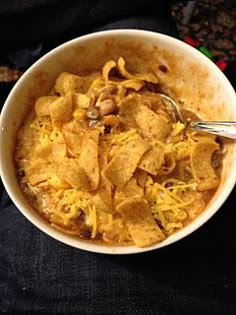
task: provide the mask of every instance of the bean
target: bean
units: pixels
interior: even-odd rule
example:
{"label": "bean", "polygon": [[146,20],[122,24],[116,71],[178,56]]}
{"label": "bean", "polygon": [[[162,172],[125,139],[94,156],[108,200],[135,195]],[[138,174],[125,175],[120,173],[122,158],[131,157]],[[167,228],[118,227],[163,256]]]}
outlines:
{"label": "bean", "polygon": [[91,237],[91,235],[92,233],[90,228],[88,228],[85,227],[81,229],[79,233],[79,235],[80,237],[86,239],[90,239]]}
{"label": "bean", "polygon": [[20,169],[21,170],[17,170],[16,173],[16,175],[19,177],[24,177],[25,175],[25,171]]}
{"label": "bean", "polygon": [[106,100],[99,102],[98,106],[100,111],[100,114],[104,116],[105,115],[107,115],[111,113],[116,109],[116,105],[112,99],[106,99]]}
{"label": "bean", "polygon": [[96,120],[98,119],[99,115],[98,109],[94,107],[90,108],[89,107],[86,114],[89,119]]}
{"label": "bean", "polygon": [[168,68],[164,65],[160,65],[159,68],[161,71],[165,73],[168,72]]}
{"label": "bean", "polygon": [[105,125],[104,132],[104,134],[109,134],[111,130],[111,126],[109,125]]}

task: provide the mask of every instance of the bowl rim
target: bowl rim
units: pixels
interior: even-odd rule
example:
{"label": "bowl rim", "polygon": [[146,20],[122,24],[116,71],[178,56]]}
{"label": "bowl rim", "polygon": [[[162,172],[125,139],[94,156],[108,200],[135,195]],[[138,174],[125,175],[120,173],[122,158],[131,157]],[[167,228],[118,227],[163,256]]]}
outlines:
{"label": "bowl rim", "polygon": [[164,241],[145,248],[139,248],[135,246],[120,246],[100,244],[85,241],[78,239],[74,239],[70,236],[54,228],[46,222],[43,222],[32,213],[32,207],[25,204],[26,198],[15,193],[13,187],[15,185],[9,182],[7,168],[5,168],[5,162],[2,158],[4,155],[4,150],[2,142],[4,126],[4,123],[8,113],[8,110],[16,92],[24,82],[25,78],[42,65],[47,59],[63,49],[72,45],[78,42],[82,43],[88,40],[96,40],[100,37],[104,38],[112,36],[130,36],[138,38],[136,39],[149,40],[160,39],[174,44],[194,55],[199,59],[208,64],[208,66],[217,73],[221,81],[223,81],[229,93],[236,98],[234,90],[232,86],[226,77],[218,67],[209,59],[196,49],[176,38],[156,32],[136,29],[115,29],[96,32],[78,37],[61,44],[48,52],[30,66],[14,86],[10,92],[2,108],[0,119],[0,172],[3,184],[8,194],[15,205],[22,214],[35,226],[40,230],[54,239],[72,247],[90,252],[108,254],[133,254],[146,252],[162,248],[178,241],[184,238],[194,232],[210,219],[220,208],[226,200],[233,189],[236,181],[236,162],[233,164],[230,176],[227,180],[227,185],[225,185],[221,194],[207,210],[191,222],[185,227],[170,236]]}

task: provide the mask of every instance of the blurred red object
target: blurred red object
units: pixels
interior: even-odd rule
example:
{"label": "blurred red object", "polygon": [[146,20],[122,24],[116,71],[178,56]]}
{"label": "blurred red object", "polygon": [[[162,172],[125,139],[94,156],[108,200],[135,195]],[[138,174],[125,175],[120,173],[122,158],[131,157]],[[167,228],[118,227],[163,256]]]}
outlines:
{"label": "blurred red object", "polygon": [[216,65],[223,71],[226,69],[227,65],[227,64],[224,60],[220,60],[216,62]]}
{"label": "blurred red object", "polygon": [[194,39],[193,39],[189,36],[185,36],[184,38],[184,42],[185,42],[190,45],[194,47],[197,47],[198,45],[198,41]]}

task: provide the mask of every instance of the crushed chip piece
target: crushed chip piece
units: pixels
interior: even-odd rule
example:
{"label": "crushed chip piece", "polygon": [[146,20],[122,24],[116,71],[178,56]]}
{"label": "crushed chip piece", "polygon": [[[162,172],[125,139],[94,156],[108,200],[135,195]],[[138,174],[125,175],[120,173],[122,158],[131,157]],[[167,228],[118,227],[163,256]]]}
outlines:
{"label": "crushed chip piece", "polygon": [[76,109],[87,109],[90,105],[91,97],[85,94],[79,93],[73,93],[72,95],[73,107]]}
{"label": "crushed chip piece", "polygon": [[120,57],[118,60],[117,66],[120,73],[123,77],[128,79],[132,79],[132,75],[126,70],[125,65],[126,63],[123,57]]}
{"label": "crushed chip piece", "polygon": [[27,175],[27,178],[30,184],[34,186],[35,185],[44,181],[48,181],[47,180],[50,176],[54,174],[54,168],[51,164],[46,162],[44,159],[40,158],[33,160],[25,167],[25,171]]}
{"label": "crushed chip piece", "polygon": [[141,105],[142,100],[140,96],[135,94],[131,94],[126,97],[124,97],[121,101],[119,105],[120,109],[119,117],[121,122],[125,125],[129,127],[136,127],[135,114],[139,109],[140,103]]}
{"label": "crushed chip piece", "polygon": [[116,206],[121,202],[128,198],[142,198],[144,194],[144,189],[139,186],[138,185],[135,176],[133,176],[126,184],[122,190],[116,190],[114,200],[115,207]]}
{"label": "crushed chip piece", "polygon": [[72,97],[71,93],[67,93],[64,97],[60,97],[50,105],[49,110],[52,122],[53,125],[56,126],[60,127],[62,123],[69,121],[72,117]]}
{"label": "crushed chip piece", "polygon": [[197,183],[197,187],[199,191],[203,191],[216,188],[219,184],[220,180],[214,170],[211,164],[211,158],[214,151],[219,150],[219,146],[216,142],[210,141],[201,141],[195,144],[190,157],[192,169],[193,176]]}
{"label": "crushed chip piece", "polygon": [[116,185],[119,188],[123,188],[127,182],[132,176],[140,160],[143,155],[150,147],[144,140],[139,139],[130,141],[123,146],[119,149],[111,160],[106,167],[103,172],[104,175],[112,185]]}
{"label": "crushed chip piece", "polygon": [[169,133],[172,127],[166,121],[164,117],[158,115],[149,108],[151,106],[148,100],[144,100],[138,94],[134,94],[126,97],[121,101],[120,106],[120,119],[122,123],[130,127],[137,127],[140,129],[144,136],[157,140],[161,140],[165,138]]}
{"label": "crushed chip piece", "polygon": [[123,217],[126,223],[127,223],[128,229],[131,235],[136,246],[140,247],[144,247],[152,245],[165,239],[165,236],[156,223],[147,204],[143,200],[139,198],[129,198],[124,201],[117,206],[116,209]]}
{"label": "crushed chip piece", "polygon": [[128,79],[130,80],[126,80],[121,83],[122,86],[127,89],[132,89],[136,91],[138,91],[144,86],[144,82],[138,79]]}
{"label": "crushed chip piece", "polygon": [[144,81],[152,83],[158,83],[158,78],[152,73],[148,73],[142,74],[140,73],[132,74],[127,71],[125,67],[126,63],[123,57],[120,57],[117,64],[118,68],[119,71],[122,76],[128,79],[137,79],[141,81]]}
{"label": "crushed chip piece", "polygon": [[68,131],[64,131],[63,134],[64,134],[65,142],[66,145],[70,154],[75,157],[79,157],[79,156],[81,152],[81,145],[84,134],[85,133],[81,131],[81,132],[76,134],[72,132]]}
{"label": "crushed chip piece", "polygon": [[112,201],[111,196],[108,191],[102,190],[104,191],[100,190],[99,191],[96,195],[95,194],[92,198],[92,202],[99,211],[110,213],[114,213],[115,212],[113,208],[112,207]]}
{"label": "crushed chip piece", "polygon": [[137,73],[139,74],[135,74],[135,78],[140,80],[156,84],[157,82],[158,84],[158,78],[152,73],[141,74]]}
{"label": "crushed chip piece", "polygon": [[143,99],[146,99],[150,105],[150,108],[156,113],[162,109],[165,111],[165,107],[163,105],[162,100],[160,96],[160,94],[148,91],[144,91],[142,95]]}
{"label": "crushed chip piece", "polygon": [[142,170],[138,168],[137,168],[135,172],[135,176],[137,180],[137,183],[143,190],[145,187],[148,174],[147,172]]}
{"label": "crushed chip piece", "polygon": [[59,177],[61,178],[71,185],[74,189],[89,190],[90,188],[90,183],[88,178],[85,172],[80,166],[78,160],[73,158],[68,158],[64,157],[63,159],[57,160],[56,171]]}
{"label": "crushed chip piece", "polygon": [[109,79],[109,75],[112,69],[114,69],[116,66],[116,62],[113,60],[111,60],[107,62],[103,67],[102,71],[102,75],[105,81],[108,81]]}
{"label": "crushed chip piece", "polygon": [[99,131],[97,130],[91,130],[85,134],[82,141],[81,152],[79,159],[79,164],[82,169],[86,175],[89,182],[90,187],[89,190],[93,190],[97,189],[99,182],[100,174],[99,170],[98,153],[98,147]]}
{"label": "crushed chip piece", "polygon": [[165,152],[164,155],[164,159],[162,164],[158,172],[159,175],[167,175],[171,173],[175,168],[176,164],[175,158],[173,154],[174,153],[169,152]]}
{"label": "crushed chip piece", "polygon": [[140,105],[138,111],[136,111],[134,115],[137,126],[138,126],[144,135],[144,136],[158,140],[163,140],[169,133],[171,129],[171,127],[162,116],[158,115],[151,110],[151,109],[144,105]]}
{"label": "crushed chip piece", "polygon": [[79,122],[75,120],[74,120],[64,123],[61,129],[63,133],[68,132],[70,132],[74,134],[79,135],[81,134],[81,126]]}
{"label": "crushed chip piece", "polygon": [[50,115],[49,110],[49,106],[60,97],[56,96],[42,96],[37,99],[35,103],[35,110],[36,114],[38,117],[43,116],[48,116]]}
{"label": "crushed chip piece", "polygon": [[130,197],[134,198],[138,197],[142,197],[144,193],[142,188],[141,187],[137,185],[137,181],[135,177],[132,177],[126,184],[123,189],[124,194],[125,192],[126,197]]}
{"label": "crushed chip piece", "polygon": [[84,93],[86,92],[85,85],[86,81],[84,77],[82,77],[72,74],[65,72],[64,72],[60,74],[56,80],[55,87],[56,92],[63,96],[67,94],[69,92],[77,92]]}
{"label": "crushed chip piece", "polygon": [[104,87],[105,85],[105,81],[102,76],[98,76],[91,84],[88,90],[88,93],[87,93],[90,97],[94,91],[94,89],[100,89]]}
{"label": "crushed chip piece", "polygon": [[64,180],[60,178],[55,174],[52,174],[47,180],[49,185],[54,188],[57,189],[66,189],[70,188],[70,185]]}
{"label": "crushed chip piece", "polygon": [[158,171],[160,168],[164,160],[164,154],[163,150],[159,147],[158,146],[154,146],[148,151],[144,154],[139,163],[138,167],[143,170],[153,175],[157,175]]}

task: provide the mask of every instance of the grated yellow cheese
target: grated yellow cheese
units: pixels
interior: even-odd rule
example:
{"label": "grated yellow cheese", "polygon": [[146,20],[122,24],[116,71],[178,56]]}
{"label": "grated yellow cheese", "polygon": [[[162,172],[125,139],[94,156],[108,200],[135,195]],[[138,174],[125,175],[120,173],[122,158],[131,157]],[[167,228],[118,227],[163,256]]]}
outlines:
{"label": "grated yellow cheese", "polygon": [[[171,229],[179,228],[183,226],[183,221],[188,217],[188,213],[186,211],[186,207],[190,205],[194,200],[194,198],[190,198],[188,201],[184,201],[178,194],[189,189],[194,189],[195,185],[194,183],[188,184],[178,180],[172,178],[165,181],[161,184],[157,183],[152,183],[152,181],[147,181],[146,190],[146,198],[151,205],[151,210],[154,218],[158,220],[163,228],[164,228],[164,232],[168,234]],[[170,187],[163,187],[168,183],[175,183],[175,185]]]}
{"label": "grated yellow cheese", "polygon": [[111,145],[123,145],[127,142],[133,140],[138,139],[140,138],[139,134],[138,134],[136,129],[132,129],[126,132],[122,132],[119,134],[114,134],[104,135],[103,138],[105,140],[109,142],[110,142]]}
{"label": "grated yellow cheese", "polygon": [[97,211],[95,206],[93,205],[91,206],[90,207],[91,214],[92,220],[92,231],[91,238],[95,238],[97,233]]}
{"label": "grated yellow cheese", "polygon": [[[156,93],[146,91],[146,82],[157,84],[158,80],[152,73],[132,74],[126,70],[124,58],[119,58],[118,63],[110,61],[103,67],[102,75],[92,73],[83,77],[66,73],[60,75],[54,88],[63,98],[68,96],[68,107],[60,107],[58,123],[55,127],[55,120],[49,107],[38,115],[33,111],[27,119],[18,134],[18,147],[16,159],[19,170],[25,171],[25,176],[19,181],[28,185],[27,193],[36,197],[41,212],[45,211],[50,217],[50,224],[66,230],[69,233],[74,233],[79,221],[75,219],[83,212],[85,224],[91,228],[91,238],[94,239],[98,233],[102,235],[104,241],[125,243],[134,240],[129,233],[129,225],[115,208],[116,198],[122,200],[125,191],[119,191],[103,174],[104,169],[121,147],[132,141],[137,145],[137,140],[145,140],[150,146],[160,148],[163,157],[153,179],[149,175],[150,169],[141,169],[139,160],[131,173],[132,179],[142,193],[140,198],[147,204],[158,225],[167,237],[177,229],[183,228],[188,219],[191,219],[191,212],[195,206],[194,201],[204,200],[202,195],[196,192],[196,184],[193,180],[185,182],[173,177],[187,178],[184,174],[186,169],[192,175],[191,156],[192,149],[199,142],[214,136],[204,136],[196,132],[186,129],[186,125],[180,122],[174,123],[167,118],[170,114],[157,110],[158,106],[153,106],[152,98]],[[83,171],[80,164],[82,136],[92,129],[99,131],[98,148],[93,150],[99,153],[93,154],[96,161],[96,174],[100,173],[99,186],[91,190],[76,185],[72,187],[68,178],[62,176],[59,171],[65,161],[75,162],[75,168],[70,168],[68,163],[68,174],[83,179]],[[168,125],[168,132],[164,138],[144,130],[140,127],[135,118],[132,124],[126,123],[121,119],[122,111],[117,115],[117,109],[121,108],[121,101],[131,94],[138,94],[137,103],[130,104],[137,107],[140,102],[147,105],[155,113],[159,115],[164,125]],[[102,101],[110,98],[115,105],[115,110],[104,116],[100,115],[98,120],[94,121],[88,120],[86,113],[88,108],[96,106]],[[95,207],[91,200],[94,194],[99,194],[105,189],[109,196],[109,204],[114,205],[114,215]],[[130,166],[126,158],[131,153],[127,151],[122,159],[117,173]],[[143,111],[143,124],[150,130],[150,119]],[[30,181],[33,186],[27,182],[32,174],[39,172],[39,181]],[[91,150],[87,150],[85,164],[90,164]],[[111,71],[115,66],[119,73],[119,77]],[[131,193],[124,196],[132,199]],[[65,173],[67,173],[67,164],[64,165]],[[108,135],[106,126],[110,126]],[[80,171],[76,175],[77,165]],[[52,96],[57,100],[60,96]],[[151,163],[157,162],[155,157]],[[138,128],[129,128],[134,125]]]}
{"label": "grated yellow cheese", "polygon": [[182,123],[178,121],[177,123],[173,124],[171,134],[172,136],[176,136],[180,134],[186,127],[185,124]]}

